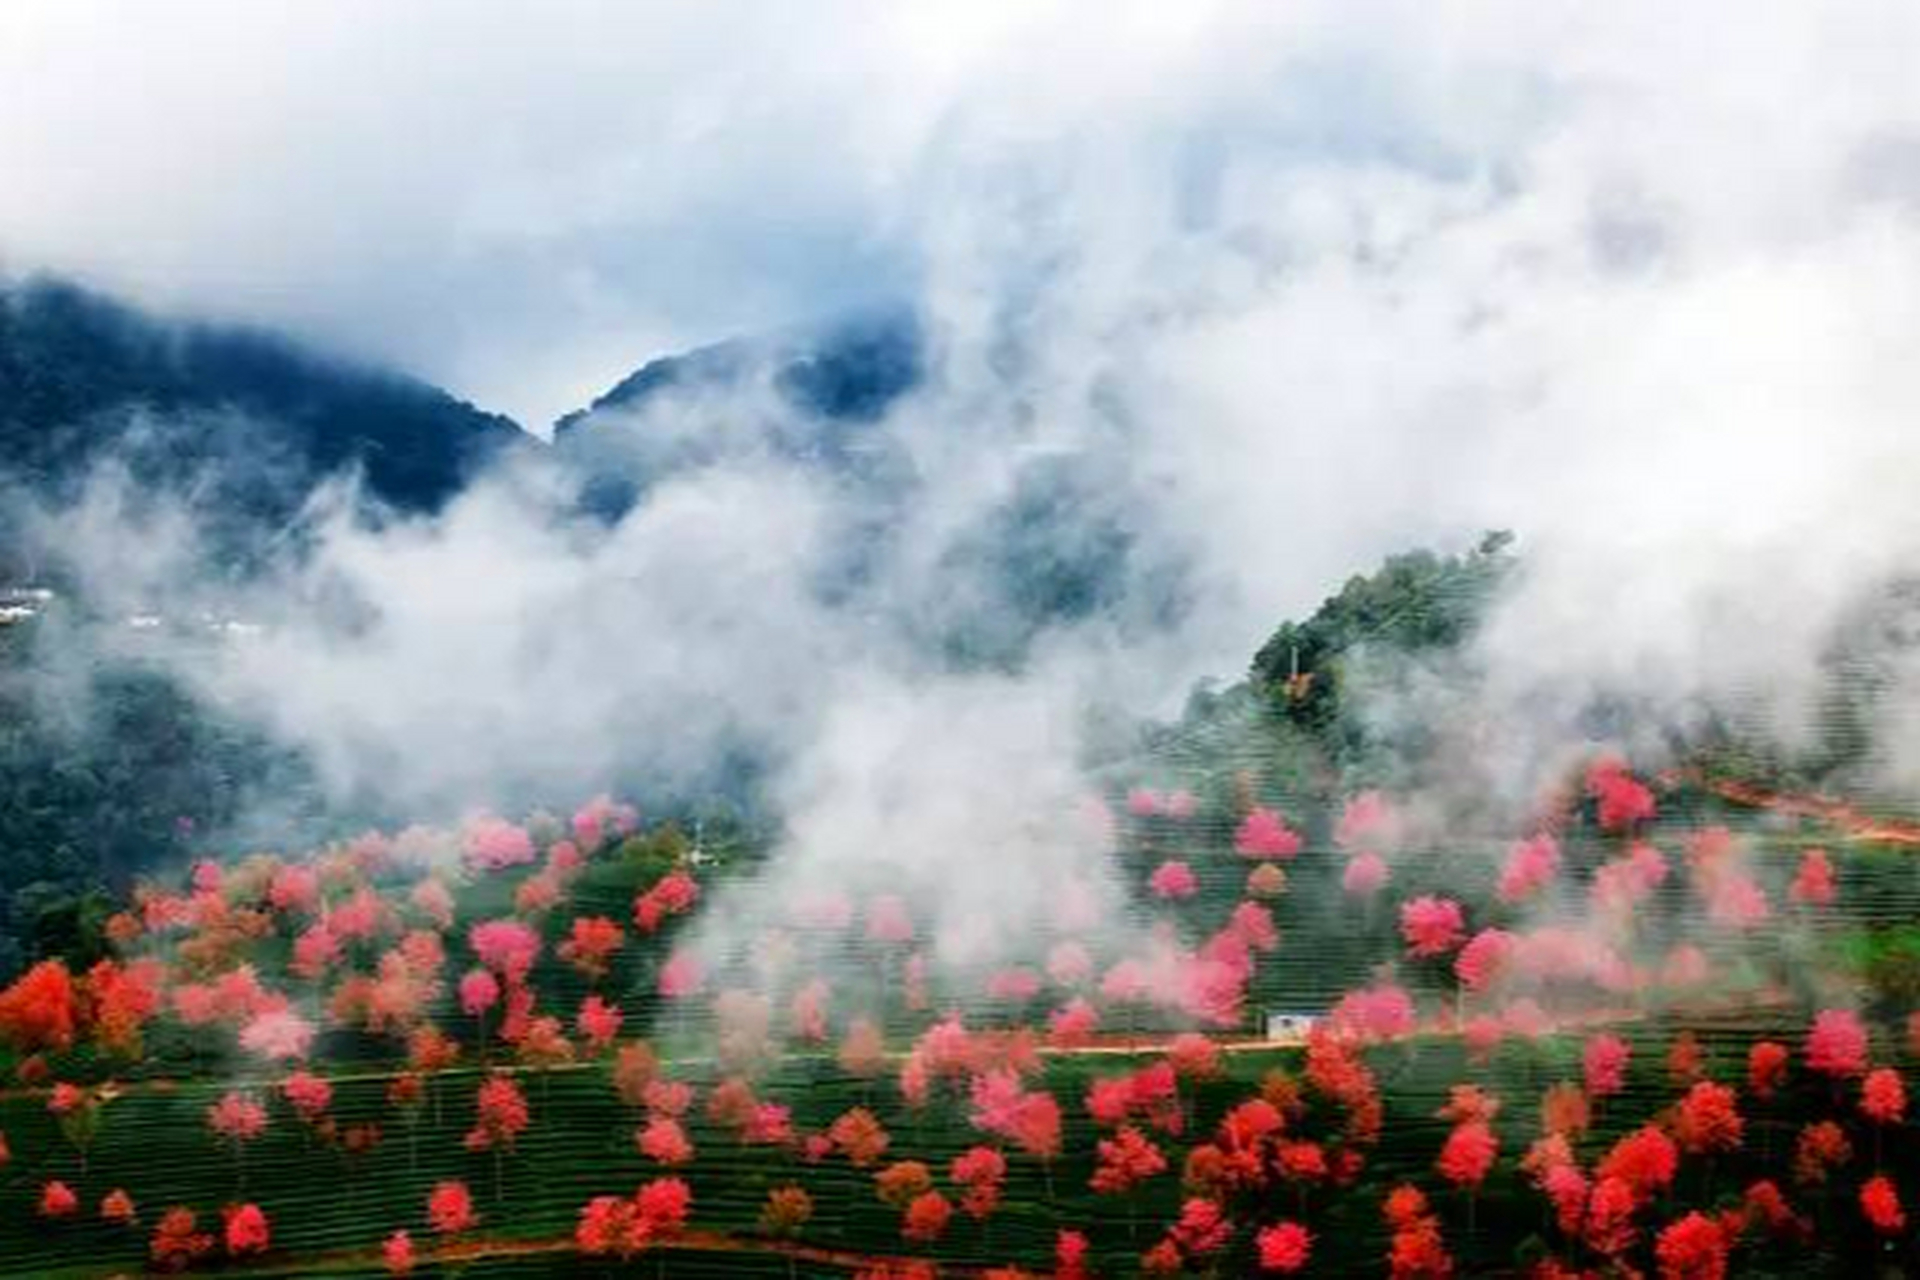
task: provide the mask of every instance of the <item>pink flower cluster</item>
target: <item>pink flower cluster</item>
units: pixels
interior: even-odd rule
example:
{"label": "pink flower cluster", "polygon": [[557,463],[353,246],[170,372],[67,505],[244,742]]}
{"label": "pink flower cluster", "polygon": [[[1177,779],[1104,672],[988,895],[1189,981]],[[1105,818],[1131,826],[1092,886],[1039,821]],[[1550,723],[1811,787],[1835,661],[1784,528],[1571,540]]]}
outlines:
{"label": "pink flower cluster", "polygon": [[1459,945],[1464,935],[1464,914],[1460,904],[1451,898],[1429,895],[1406,901],[1400,911],[1400,930],[1410,956],[1417,958],[1431,958],[1443,955]]}
{"label": "pink flower cluster", "polygon": [[533,862],[536,856],[533,841],[524,828],[496,817],[482,816],[467,821],[463,833],[463,855],[468,866],[476,871],[493,872]]}
{"label": "pink flower cluster", "polygon": [[1250,858],[1288,860],[1298,855],[1303,843],[1301,836],[1289,827],[1279,812],[1264,806],[1255,806],[1236,829],[1235,848],[1240,855]]}
{"label": "pink flower cluster", "polygon": [[667,873],[649,889],[635,898],[634,917],[636,925],[643,933],[654,933],[668,917],[685,913],[694,905],[699,896],[698,884],[691,875],[677,869]]}
{"label": "pink flower cluster", "polygon": [[1624,762],[1614,758],[1605,758],[1594,763],[1589,769],[1586,781],[1587,791],[1596,800],[1598,821],[1603,829],[1609,831],[1623,831],[1637,823],[1649,820],[1656,814],[1656,804],[1651,791],[1631,775]]}
{"label": "pink flower cluster", "polygon": [[1179,860],[1167,860],[1157,867],[1150,878],[1149,885],[1154,895],[1164,900],[1178,900],[1193,897],[1198,891],[1198,881],[1188,864]]}
{"label": "pink flower cluster", "polygon": [[523,921],[503,918],[477,923],[469,929],[468,943],[481,964],[512,984],[524,982],[543,946],[538,933]]}
{"label": "pink flower cluster", "polygon": [[1512,846],[1497,885],[1497,893],[1502,902],[1516,904],[1531,898],[1552,881],[1560,864],[1560,850],[1557,842],[1550,834],[1542,833]]}

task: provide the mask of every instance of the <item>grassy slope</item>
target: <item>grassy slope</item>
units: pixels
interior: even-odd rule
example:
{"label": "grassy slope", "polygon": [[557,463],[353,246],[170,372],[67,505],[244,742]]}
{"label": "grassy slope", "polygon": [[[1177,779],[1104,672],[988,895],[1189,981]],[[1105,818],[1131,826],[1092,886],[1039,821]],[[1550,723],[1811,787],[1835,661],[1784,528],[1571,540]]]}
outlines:
{"label": "grassy slope", "polygon": [[[340,1122],[381,1124],[386,1140],[357,1159],[314,1145],[283,1105],[241,1166],[209,1137],[201,1116],[243,1064],[193,1051],[205,1038],[161,1029],[152,1036],[154,1080],[111,1102],[84,1171],[34,1093],[0,1098],[0,1121],[16,1156],[0,1180],[0,1269],[7,1274],[103,1274],[140,1265],[151,1225],[165,1205],[184,1202],[215,1219],[219,1205],[243,1195],[264,1207],[276,1227],[269,1267],[328,1270],[402,1226],[424,1237],[423,1204],[434,1181],[457,1176],[474,1184],[489,1237],[548,1241],[565,1237],[589,1196],[624,1192],[658,1172],[632,1148],[632,1125],[598,1062],[526,1078],[534,1124],[502,1166],[504,1196],[496,1198],[492,1158],[462,1150],[476,1077],[472,1065],[437,1082],[442,1115],[411,1134],[386,1101],[382,1043],[334,1034],[325,1044]],[[1368,1058],[1388,1095],[1386,1136],[1355,1193],[1312,1193],[1304,1209],[1320,1241],[1316,1262],[1343,1271],[1375,1267],[1386,1240],[1376,1212],[1380,1192],[1404,1176],[1438,1191],[1430,1166],[1448,1126],[1433,1116],[1450,1084],[1471,1078],[1510,1099],[1499,1125],[1506,1155],[1517,1155],[1537,1132],[1532,1100],[1548,1082],[1579,1078],[1578,1035],[1507,1044],[1490,1067],[1469,1070],[1455,1041],[1426,1037],[1374,1050]],[[1077,1225],[1094,1234],[1105,1267],[1122,1275],[1178,1209],[1177,1179],[1165,1176],[1127,1200],[1100,1199],[1085,1190],[1096,1135],[1079,1104],[1089,1074],[1121,1071],[1124,1058],[1050,1058],[1045,1082],[1067,1110],[1066,1153],[1050,1170],[1014,1155],[1003,1208],[985,1228],[959,1220],[933,1255],[952,1263],[1045,1265],[1056,1226]],[[750,1234],[767,1189],[794,1180],[814,1194],[817,1211],[802,1240],[877,1253],[901,1252],[897,1213],[874,1199],[869,1172],[736,1143],[696,1114],[690,1132],[701,1154],[688,1169],[698,1229]],[[1329,889],[1338,856],[1319,839],[1290,867],[1292,891],[1276,913],[1287,940],[1256,976],[1254,1007],[1320,1007],[1394,949],[1389,914],[1346,905]],[[1769,938],[1764,963],[1727,976],[1761,986],[1803,987],[1867,929],[1920,915],[1920,864],[1904,855],[1836,844],[1844,909],[1829,925]],[[937,1168],[977,1139],[954,1101],[913,1116],[891,1084],[853,1081],[822,1054],[785,1056],[759,1092],[793,1107],[795,1128],[815,1131],[853,1104],[872,1105],[895,1137],[889,1158],[918,1158]],[[1797,1040],[1805,1010],[1756,1007],[1735,1021],[1676,1011],[1623,1029],[1637,1047],[1632,1089],[1606,1106],[1589,1154],[1672,1099],[1659,1061],[1677,1025],[1698,1028],[1718,1078],[1740,1079],[1746,1044],[1760,1034]],[[1246,865],[1226,852],[1227,822],[1137,825],[1125,873],[1142,879],[1160,854],[1185,854],[1201,872],[1202,894],[1179,910],[1195,926],[1212,927],[1238,899]],[[1464,1206],[1440,1195],[1452,1245],[1471,1274],[1506,1265],[1542,1227],[1543,1209],[1506,1160],[1480,1196],[1472,1239],[1464,1232]],[[49,1227],[31,1214],[39,1183],[49,1176],[72,1181],[89,1209],[108,1188],[125,1185],[142,1207],[142,1229],[130,1232],[87,1218]],[[1437,887],[1482,903],[1492,862],[1457,848],[1409,859],[1394,890],[1402,896]],[[1204,1087],[1192,1102],[1192,1133],[1203,1134],[1271,1068],[1297,1066],[1293,1049],[1229,1055],[1230,1078]],[[659,1011],[650,990],[664,948],[654,944],[627,955],[609,983],[640,1032]],[[617,861],[599,864],[554,923],[591,910],[625,916],[633,871]],[[1738,1187],[1759,1166],[1726,1159],[1707,1177],[1690,1161],[1663,1217]],[[1761,860],[1776,891],[1809,834],[1755,827]],[[1779,1117],[1822,1110],[1833,1100],[1806,1082],[1749,1141],[1777,1158],[1790,1139],[1771,1130]],[[571,1011],[586,987],[550,958],[537,971],[543,1007]],[[762,1264],[738,1255],[675,1254],[668,1275],[741,1275]],[[1824,1209],[1823,1247],[1858,1257],[1865,1245],[1845,1205]],[[546,1255],[469,1262],[468,1275],[552,1271],[560,1259]],[[509,890],[506,881],[486,883],[462,904],[466,919],[498,914]],[[1656,933],[1689,910],[1675,881],[1644,923]],[[1902,1133],[1882,1153],[1911,1180],[1920,1142]],[[1727,816],[1713,801],[1698,797],[1671,808],[1688,822]],[[1276,1192],[1259,1220],[1300,1211],[1293,1195]],[[713,1067],[688,1060],[674,1074],[710,1084]],[[1806,1256],[1781,1256],[1781,1268],[1808,1267]],[[90,1065],[76,1059],[61,1074],[84,1077]],[[896,1047],[912,1027],[896,1010]],[[451,1029],[467,1022],[446,1008],[439,1019]],[[593,1273],[600,1265],[570,1258],[566,1264]],[[1168,1148],[1176,1169],[1184,1142]]]}

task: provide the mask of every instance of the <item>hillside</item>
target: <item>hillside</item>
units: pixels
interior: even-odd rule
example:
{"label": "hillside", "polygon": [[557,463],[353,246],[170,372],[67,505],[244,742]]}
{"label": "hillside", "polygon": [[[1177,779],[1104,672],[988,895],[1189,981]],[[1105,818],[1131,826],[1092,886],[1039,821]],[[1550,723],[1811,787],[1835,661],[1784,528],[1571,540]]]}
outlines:
{"label": "hillside", "polygon": [[[598,518],[611,521],[624,516],[650,487],[671,476],[764,449],[801,462],[857,476],[884,469],[890,444],[878,425],[889,409],[916,387],[926,373],[925,338],[915,317],[902,309],[882,309],[788,332],[738,339],[649,361],[582,408],[559,418],[552,431],[556,456],[585,478],[583,508]],[[700,415],[689,425],[678,418],[708,402],[724,402],[725,412]]]}
{"label": "hillside", "polygon": [[[1871,955],[1906,942],[1918,899],[1911,857],[1817,822],[1767,823],[1677,779],[1650,783],[1599,760],[1534,837],[1417,830],[1395,796],[1294,793],[1258,776],[1224,782],[1163,773],[1105,799],[1123,919],[1088,917],[1065,886],[1034,932],[974,967],[934,962],[938,904],[903,901],[881,880],[815,886],[810,897],[750,907],[763,836],[721,831],[699,844],[602,799],[573,817],[368,835],[304,855],[201,862],[187,879],[152,885],[109,924],[115,958],[80,975],[46,964],[0,995],[0,1029],[16,1084],[0,1100],[11,1165],[0,1195],[4,1256],[38,1274],[81,1276],[140,1266],[247,1274],[599,1274],[649,1254],[659,1275],[1010,1275],[1517,1274],[1551,1261],[1651,1269],[1684,1254],[1749,1274],[1825,1275],[1912,1261],[1899,1201],[1920,1191],[1920,1149],[1898,1115],[1917,1059],[1904,1022],[1917,992],[1873,978]],[[1270,1011],[1309,1027],[1262,1036]]]}
{"label": "hillside", "polygon": [[67,282],[36,280],[0,288],[0,477],[40,497],[70,493],[90,466],[114,453],[124,458],[145,484],[202,486],[220,503],[266,524],[284,520],[315,484],[349,466],[362,469],[371,495],[404,511],[439,509],[488,460],[528,438],[512,423],[411,378],[328,358],[269,332],[155,317]]}

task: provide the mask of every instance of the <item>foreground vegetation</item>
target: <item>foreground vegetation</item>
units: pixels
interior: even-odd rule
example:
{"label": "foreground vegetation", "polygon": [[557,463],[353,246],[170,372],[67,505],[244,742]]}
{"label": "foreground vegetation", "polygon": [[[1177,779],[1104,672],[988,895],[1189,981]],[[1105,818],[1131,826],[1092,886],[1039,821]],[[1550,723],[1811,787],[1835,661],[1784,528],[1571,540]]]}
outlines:
{"label": "foreground vegetation", "polygon": [[[572,817],[365,836],[302,857],[200,862],[181,886],[148,885],[104,927],[115,955],[85,969],[43,961],[0,996],[13,1085],[0,1100],[8,1157],[0,1189],[0,1253],[13,1273],[99,1275],[141,1266],[293,1273],[596,1271],[644,1254],[662,1274],[1186,1274],[1811,1273],[1912,1262],[1904,1204],[1920,1178],[1903,1092],[1916,1061],[1908,933],[1920,886],[1908,854],[1729,809],[1677,777],[1653,784],[1603,760],[1513,839],[1431,831],[1387,795],[1286,792],[1253,776],[1168,779],[1115,792],[1091,812],[1130,904],[1124,924],[1087,911],[1089,885],[1060,885],[1048,924],[972,968],[935,963],[930,910],[874,885],[824,886],[761,923],[735,894],[758,870],[755,841],[694,842],[603,800]],[[1261,1016],[1272,1009],[1317,1017],[1306,1034],[1266,1041]],[[733,929],[701,931],[705,911],[732,913]]]}

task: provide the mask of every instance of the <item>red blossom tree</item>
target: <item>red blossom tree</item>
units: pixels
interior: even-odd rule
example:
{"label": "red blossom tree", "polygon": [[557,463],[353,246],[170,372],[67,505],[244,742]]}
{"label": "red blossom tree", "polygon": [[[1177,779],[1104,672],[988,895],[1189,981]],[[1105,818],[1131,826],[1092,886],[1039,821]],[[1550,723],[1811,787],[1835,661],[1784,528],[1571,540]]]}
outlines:
{"label": "red blossom tree", "polygon": [[1726,1273],[1729,1242],[1717,1221],[1695,1210],[1666,1226],[1656,1239],[1655,1255],[1660,1267],[1662,1280],[1722,1280]]}
{"label": "red blossom tree", "polygon": [[64,962],[56,960],[38,962],[12,984],[0,992],[0,1037],[21,1053],[64,1050],[72,1045],[77,1030],[79,1013],[74,982]]}
{"label": "red blossom tree", "polygon": [[115,1188],[102,1198],[99,1207],[99,1215],[102,1220],[122,1226],[132,1225],[137,1219],[136,1206],[131,1196],[122,1188]]}
{"label": "red blossom tree", "polygon": [[1619,1177],[1600,1177],[1593,1185],[1586,1211],[1585,1236],[1587,1244],[1596,1252],[1610,1258],[1618,1258],[1633,1246],[1639,1232],[1632,1218],[1639,1207],[1640,1197],[1630,1183]]}
{"label": "red blossom tree", "polygon": [[584,1254],[591,1256],[615,1255],[625,1260],[646,1247],[652,1236],[651,1226],[642,1216],[635,1200],[614,1196],[597,1196],[582,1207],[575,1235],[576,1247]]}
{"label": "red blossom tree", "polygon": [[498,1002],[500,995],[500,986],[492,974],[485,970],[476,968],[464,975],[459,985],[459,997],[462,1008],[469,1016],[480,1018]]}
{"label": "red blossom tree", "polygon": [[835,1148],[857,1168],[865,1168],[878,1161],[885,1153],[890,1143],[889,1135],[872,1113],[863,1108],[853,1108],[835,1119],[829,1128],[828,1135]]}
{"label": "red blossom tree", "polygon": [[1702,1079],[1693,1084],[1678,1106],[1674,1116],[1674,1134],[1682,1149],[1691,1154],[1708,1154],[1730,1152],[1740,1147],[1744,1134],[1744,1122],[1738,1111],[1736,1096],[1732,1088]]}
{"label": "red blossom tree", "polygon": [[1897,1234],[1905,1229],[1906,1219],[1896,1187],[1886,1175],[1875,1175],[1863,1184],[1859,1193],[1859,1202],[1864,1216],[1876,1232],[1888,1236]]}
{"label": "red blossom tree", "polygon": [[1341,882],[1343,891],[1356,898],[1370,898],[1386,885],[1390,878],[1390,867],[1381,855],[1368,851],[1363,851],[1351,858],[1344,869]]}
{"label": "red blossom tree", "polygon": [[1416,1024],[1416,1010],[1412,999],[1405,989],[1390,982],[1381,982],[1369,987],[1349,991],[1342,996],[1329,1015],[1329,1022],[1338,1032],[1365,1041],[1378,1041],[1394,1039],[1412,1033]]}
{"label": "red blossom tree", "polygon": [[636,925],[643,933],[652,934],[669,918],[689,911],[697,901],[700,891],[697,882],[684,871],[675,870],[666,874],[648,890],[635,898],[633,915]]}
{"label": "red blossom tree", "polygon": [[607,977],[613,956],[625,942],[625,931],[612,919],[601,916],[576,918],[571,923],[569,937],[558,946],[557,955],[593,983]]}
{"label": "red blossom tree", "polygon": [[49,1180],[42,1187],[37,1210],[41,1216],[51,1219],[58,1219],[73,1216],[79,1208],[79,1196],[62,1180]]}
{"label": "red blossom tree", "polygon": [[827,1010],[830,988],[824,979],[812,979],[796,990],[790,1003],[790,1018],[794,1036],[801,1041],[814,1044],[824,1044],[828,1038],[828,1021]]}
{"label": "red blossom tree", "polygon": [[1090,1280],[1086,1259],[1090,1248],[1089,1240],[1084,1233],[1075,1230],[1061,1229],[1056,1233],[1055,1254],[1055,1280]]}
{"label": "red blossom tree", "polygon": [[1701,1078],[1705,1070],[1704,1052],[1692,1030],[1683,1030],[1677,1034],[1669,1047],[1666,1062],[1670,1080],[1677,1088],[1686,1088]]}
{"label": "red blossom tree", "polygon": [[1514,940],[1512,934],[1497,928],[1486,928],[1475,934],[1457,954],[1454,961],[1454,973],[1467,991],[1482,992],[1494,986],[1504,974],[1514,951]]}
{"label": "red blossom tree", "polygon": [[1285,871],[1273,862],[1261,862],[1248,873],[1245,890],[1249,897],[1257,899],[1271,899],[1280,897],[1286,892],[1287,880]]}
{"label": "red blossom tree", "polygon": [[1150,877],[1149,886],[1154,895],[1164,900],[1182,900],[1193,897],[1199,890],[1198,881],[1188,864],[1179,860],[1167,860],[1159,865]]}
{"label": "red blossom tree", "polygon": [[1439,1173],[1468,1195],[1469,1227],[1471,1231],[1477,1193],[1498,1157],[1499,1142],[1490,1125],[1480,1119],[1456,1124],[1443,1145],[1435,1166]]}
{"label": "red blossom tree", "polygon": [[950,1176],[955,1185],[963,1189],[959,1209],[976,1220],[983,1220],[993,1213],[998,1205],[1007,1170],[1006,1158],[996,1149],[988,1146],[976,1146],[956,1157],[950,1168]]}
{"label": "red blossom tree", "polygon": [[1558,1229],[1569,1236],[1577,1236],[1582,1227],[1590,1188],[1589,1181],[1576,1162],[1569,1140],[1563,1134],[1549,1134],[1537,1140],[1521,1163],[1521,1168],[1554,1206]]}
{"label": "red blossom tree", "polygon": [[1451,898],[1429,895],[1413,899],[1403,904],[1400,914],[1400,930],[1410,956],[1417,958],[1431,958],[1441,956],[1459,946],[1464,936],[1464,915],[1460,904]]}
{"label": "red blossom tree", "polygon": [[1187,1257],[1197,1259],[1222,1252],[1230,1242],[1233,1234],[1233,1224],[1218,1203],[1201,1197],[1191,1197],[1183,1202],[1180,1216],[1169,1232],[1169,1237]]}
{"label": "red blossom tree", "polygon": [[1560,851],[1557,841],[1549,834],[1543,833],[1512,845],[1497,883],[1497,894],[1502,902],[1513,905],[1530,899],[1551,882],[1560,865]]}
{"label": "red blossom tree", "polygon": [[1831,1172],[1849,1162],[1853,1154],[1851,1145],[1841,1127],[1833,1121],[1825,1120],[1805,1125],[1797,1138],[1794,1166],[1796,1180],[1804,1185],[1820,1185],[1826,1183]]}
{"label": "red blossom tree", "polygon": [[925,1163],[915,1160],[895,1161],[878,1172],[874,1177],[876,1195],[883,1203],[902,1210],[916,1197],[931,1189],[933,1185],[932,1172]]}
{"label": "red blossom tree", "polygon": [[503,918],[476,923],[468,930],[468,943],[479,963],[496,974],[509,985],[525,982],[541,950],[540,936],[532,927],[517,919]]}
{"label": "red blossom tree", "polygon": [[479,1223],[479,1215],[475,1212],[470,1191],[464,1182],[457,1180],[446,1180],[436,1184],[429,1195],[427,1206],[427,1218],[433,1229],[443,1235],[457,1235],[473,1229]]}
{"label": "red blossom tree", "polygon": [[162,985],[165,975],[164,967],[157,959],[139,959],[124,965],[103,958],[88,971],[83,984],[86,1022],[90,1022],[93,1039],[104,1053],[132,1059],[141,1056],[143,1028],[162,1008]]}
{"label": "red blossom tree", "polygon": [[269,1248],[271,1241],[270,1225],[267,1216],[255,1203],[246,1203],[228,1207],[224,1212],[224,1237],[226,1252],[233,1257],[243,1257],[264,1252]]}
{"label": "red blossom tree", "polygon": [[469,821],[463,834],[463,852],[468,866],[483,872],[495,872],[514,866],[534,862],[536,854],[532,840],[525,829],[498,818],[483,816]]}
{"label": "red blossom tree", "polygon": [[759,1215],[759,1225],[762,1231],[777,1238],[789,1238],[798,1234],[812,1216],[814,1207],[812,1197],[800,1186],[790,1184],[771,1189]]}
{"label": "red blossom tree", "polygon": [[1235,849],[1242,857],[1287,860],[1297,855],[1303,844],[1300,835],[1289,827],[1278,811],[1262,806],[1253,806],[1235,832]]}
{"label": "red blossom tree", "polygon": [[244,1184],[244,1150],[246,1145],[260,1137],[267,1127],[266,1111],[257,1100],[239,1091],[230,1091],[206,1109],[206,1123],[216,1137],[230,1144],[234,1156],[238,1178]]}
{"label": "red blossom tree", "polygon": [[686,1163],[695,1157],[695,1149],[678,1120],[665,1115],[652,1117],[636,1135],[636,1144],[641,1153],[660,1164],[674,1166]]}
{"label": "red blossom tree", "polygon": [[940,1192],[931,1190],[918,1195],[906,1207],[901,1228],[903,1239],[918,1243],[930,1243],[939,1239],[944,1233],[952,1216],[952,1206]]}
{"label": "red blossom tree", "polygon": [[308,1125],[317,1124],[326,1113],[331,1103],[333,1094],[332,1087],[325,1079],[300,1070],[289,1076],[281,1085],[281,1092],[301,1120]]}
{"label": "red blossom tree", "polygon": [[1627,1044],[1618,1037],[1609,1033],[1604,1033],[1589,1040],[1584,1048],[1584,1073],[1587,1092],[1594,1099],[1603,1099],[1622,1090],[1625,1085],[1625,1070],[1630,1057],[1630,1050]]}
{"label": "red blossom tree", "polygon": [[384,1267],[390,1275],[402,1276],[410,1274],[415,1264],[415,1250],[409,1232],[403,1229],[396,1231],[382,1243],[382,1259]]}
{"label": "red blossom tree", "polygon": [[650,1046],[643,1041],[634,1041],[622,1045],[616,1054],[612,1077],[616,1091],[625,1105],[636,1108],[645,1105],[647,1089],[657,1078],[658,1060]]}
{"label": "red blossom tree", "polygon": [[1903,1082],[1898,1072],[1891,1068],[1883,1067],[1870,1071],[1863,1079],[1860,1106],[1862,1114],[1876,1125],[1887,1126],[1898,1124],[1903,1120],[1906,1108],[1906,1095]]}
{"label": "red blossom tree", "polygon": [[837,1052],[836,1058],[841,1068],[850,1075],[863,1079],[871,1079],[886,1070],[885,1042],[881,1032],[871,1019],[856,1016],[848,1022],[846,1033]]}
{"label": "red blossom tree", "polygon": [[1304,1269],[1311,1254],[1312,1236],[1306,1227],[1296,1222],[1284,1221],[1260,1230],[1255,1238],[1259,1265],[1263,1271],[1281,1274],[1294,1274]]}
{"label": "red blossom tree", "polygon": [[1375,789],[1356,793],[1346,801],[1334,831],[1335,842],[1343,849],[1385,848],[1395,844],[1399,837],[1401,821],[1386,796]]}
{"label": "red blossom tree", "polygon": [[1646,1125],[1619,1139],[1598,1164],[1595,1177],[1600,1181],[1616,1179],[1626,1185],[1638,1199],[1643,1200],[1670,1187],[1677,1171],[1679,1153],[1677,1147],[1664,1131],[1654,1125]]}
{"label": "red blossom tree", "polygon": [[199,1232],[197,1216],[193,1210],[185,1206],[173,1206],[162,1215],[151,1238],[149,1252],[156,1266],[162,1270],[183,1270],[211,1251],[216,1246],[212,1234]]}
{"label": "red blossom tree", "polygon": [[1771,1041],[1758,1041],[1750,1046],[1748,1058],[1748,1090],[1759,1100],[1770,1100],[1784,1083],[1790,1059],[1790,1052],[1787,1046]]}
{"label": "red blossom tree", "polygon": [[1603,830],[1611,832],[1627,830],[1635,824],[1650,820],[1656,813],[1655,800],[1650,790],[1631,776],[1624,762],[1608,757],[1597,762],[1589,768],[1586,783],[1587,791],[1596,801],[1598,821]]}
{"label": "red blossom tree", "polygon": [[1094,1006],[1083,997],[1075,997],[1071,1002],[1050,1014],[1048,1025],[1048,1040],[1053,1047],[1067,1049],[1085,1046],[1090,1042],[1099,1025],[1099,1016]]}
{"label": "red blossom tree", "polygon": [[463,1140],[469,1151],[492,1151],[494,1158],[496,1200],[503,1195],[503,1153],[512,1149],[518,1136],[530,1124],[530,1111],[524,1095],[510,1076],[496,1075],[482,1083],[476,1094],[476,1121]]}
{"label": "red blossom tree", "polygon": [[577,1025],[590,1051],[598,1053],[610,1047],[618,1035],[624,1016],[618,1006],[609,1004],[597,995],[589,995],[583,1000],[576,1019]]}
{"label": "red blossom tree", "polygon": [[1804,1052],[1808,1068],[1836,1080],[1859,1075],[1865,1071],[1868,1058],[1868,1039],[1865,1027],[1851,1010],[1827,1009],[1817,1013],[1806,1039]]}
{"label": "red blossom tree", "polygon": [[672,1236],[684,1228],[691,1210],[693,1199],[691,1190],[686,1182],[676,1177],[665,1177],[651,1180],[640,1187],[635,1196],[635,1203],[641,1215],[655,1235]]}
{"label": "red blossom tree", "polygon": [[1824,907],[1831,904],[1835,896],[1832,864],[1825,850],[1815,848],[1804,851],[1795,876],[1788,890],[1789,900],[1804,906]]}
{"label": "red blossom tree", "polygon": [[476,1121],[464,1140],[466,1148],[473,1151],[486,1151],[498,1148],[512,1149],[519,1134],[530,1124],[530,1111],[524,1095],[513,1079],[505,1075],[494,1075],[481,1084],[476,1094]]}
{"label": "red blossom tree", "polygon": [[1141,1131],[1129,1124],[1118,1129],[1112,1139],[1102,1139],[1097,1144],[1098,1165],[1088,1185],[1097,1193],[1115,1195],[1127,1193],[1144,1181],[1165,1171],[1168,1166],[1163,1154]]}

